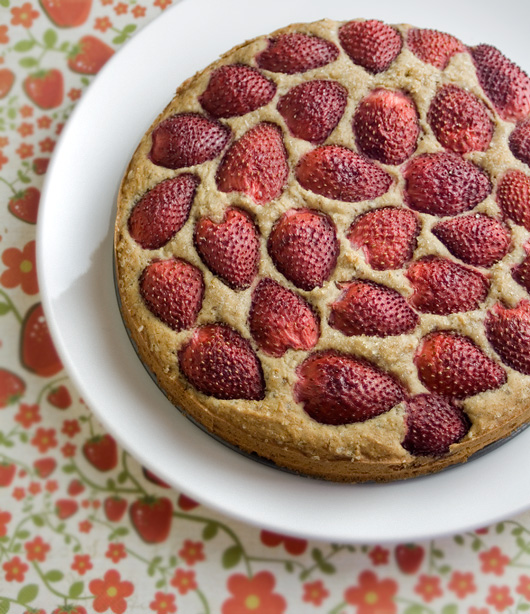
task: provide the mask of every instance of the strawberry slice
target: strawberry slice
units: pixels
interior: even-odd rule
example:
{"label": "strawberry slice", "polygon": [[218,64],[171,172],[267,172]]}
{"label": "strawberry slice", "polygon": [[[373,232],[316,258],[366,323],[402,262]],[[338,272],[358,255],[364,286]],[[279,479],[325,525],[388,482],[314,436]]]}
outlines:
{"label": "strawberry slice", "polygon": [[407,35],[407,44],[409,48],[418,58],[424,62],[432,65],[440,70],[444,70],[453,56],[459,53],[466,51],[466,47],[458,38],[446,33],[431,29],[425,29],[411,28]]}
{"label": "strawberry slice", "polygon": [[480,169],[472,163],[455,154],[449,153],[433,153],[421,155],[411,160],[403,170],[405,185],[404,195],[406,204],[414,210],[424,213],[441,216],[456,215],[473,208],[481,202],[491,193],[492,187],[489,177]]}
{"label": "strawberry slice", "polygon": [[196,113],[185,113],[172,116],[163,121],[152,131],[152,144],[149,157],[153,164],[171,169],[176,169],[193,166],[216,158],[225,147],[229,140],[231,133],[230,128],[213,119],[208,118]]}
{"label": "strawberry slice", "polygon": [[461,440],[468,433],[470,426],[470,422],[467,416],[455,402],[433,394],[421,394],[413,397],[406,402],[406,410],[405,419],[406,433],[402,446],[412,454],[420,456],[441,456],[448,453],[451,445]]}
{"label": "strawberry slice", "polygon": [[518,170],[510,169],[504,173],[498,183],[496,196],[497,202],[506,217],[530,231],[530,177]]}
{"label": "strawberry slice", "polygon": [[488,340],[494,349],[499,355],[504,364],[526,375],[530,375],[530,300],[522,300],[515,308],[511,309],[497,303],[488,313],[485,320],[485,329]]}
{"label": "strawberry slice", "polygon": [[275,83],[264,77],[257,69],[241,64],[220,66],[212,72],[207,88],[199,98],[199,102],[205,111],[216,118],[227,118],[244,115],[269,103],[275,95],[276,89]]}
{"label": "strawberry slice", "polygon": [[427,119],[436,137],[442,146],[457,153],[468,153],[472,151],[485,151],[489,146],[493,133],[493,123],[486,106],[473,94],[453,84],[441,87],[430,104]]}
{"label": "strawberry slice", "polygon": [[329,325],[348,336],[363,335],[383,337],[411,333],[419,322],[418,316],[410,307],[403,296],[391,288],[365,280],[354,280],[350,282],[337,284],[343,291],[338,300],[331,304],[330,308]]}
{"label": "strawberry slice", "polygon": [[486,94],[491,100],[500,116],[505,120],[515,122],[525,117],[530,111],[530,78],[518,66],[503,55],[498,49],[489,45],[482,44],[470,49],[474,61],[479,82]]}
{"label": "strawberry slice", "polygon": [[477,309],[487,296],[489,289],[489,281],[483,274],[476,270],[461,265],[446,259],[433,256],[426,256],[410,265],[406,274],[414,290],[414,294],[409,299],[410,303],[421,312],[441,315],[445,315]]}
{"label": "strawberry slice", "polygon": [[392,177],[382,169],[362,156],[345,147],[333,145],[319,147],[309,152],[302,157],[296,168],[296,177],[302,187],[315,193],[326,197],[347,202],[355,202],[374,199],[386,193],[392,184]]}
{"label": "strawberry slice", "polygon": [[145,268],[140,277],[140,293],[147,307],[155,316],[174,330],[178,332],[193,326],[202,305],[204,290],[204,283],[201,271],[184,260],[176,259],[160,261],[154,261]]}
{"label": "strawberry slice", "polygon": [[280,217],[273,226],[268,242],[268,251],[276,267],[288,280],[301,289],[309,291],[321,286],[329,279],[336,265],[340,247],[336,234],[336,228],[331,218],[321,212],[305,208],[289,210]]}
{"label": "strawberry slice", "polygon": [[509,146],[514,156],[526,164],[530,166],[530,117],[517,124],[517,125],[511,134],[509,140]]}
{"label": "strawberry slice", "polygon": [[409,97],[401,92],[378,88],[362,100],[355,113],[352,125],[358,147],[363,154],[370,158],[386,164],[398,165],[404,162],[415,150],[419,132],[418,115],[415,105]]}
{"label": "strawberry slice", "polygon": [[180,230],[187,220],[200,180],[197,176],[190,174],[183,174],[174,178],[163,181],[145,194],[134,207],[128,221],[129,232],[133,239],[145,249],[158,249],[164,245]]}
{"label": "strawberry slice", "polygon": [[353,247],[362,250],[365,258],[372,268],[376,270],[383,270],[400,268],[411,259],[417,243],[416,239],[421,229],[416,215],[411,210],[388,207],[384,207],[362,214],[353,222],[348,232],[347,236]]}
{"label": "strawberry slice", "polygon": [[523,286],[527,291],[530,295],[530,243],[526,243],[524,247],[527,255],[523,261],[512,270],[512,276],[516,282]]}
{"label": "strawberry slice", "polygon": [[249,327],[251,335],[262,351],[271,356],[280,357],[289,349],[300,350],[309,350],[315,346],[319,337],[319,319],[306,301],[296,294],[271,279],[266,278],[261,280],[254,291],[252,297],[252,302],[249,314]]}
{"label": "strawberry slice", "polygon": [[319,37],[296,32],[282,35],[275,38],[269,39],[267,48],[255,57],[258,67],[269,71],[289,74],[293,74],[310,70],[324,66],[338,58],[339,50],[333,43]]}
{"label": "strawberry slice", "polygon": [[202,218],[197,222],[194,238],[195,246],[201,258],[208,268],[232,289],[241,290],[249,287],[258,271],[260,255],[259,233],[248,213],[236,208],[227,208],[223,221],[216,223],[208,218]]}
{"label": "strawberry slice", "polygon": [[218,169],[216,178],[218,189],[223,192],[230,192],[237,191],[246,194],[257,204],[263,205],[280,196],[286,183],[289,170],[287,162],[287,154],[283,141],[283,135],[281,129],[273,123],[263,122],[253,127],[231,146],[225,155]]}
{"label": "strawberry slice", "polygon": [[350,21],[339,28],[339,39],[343,48],[354,63],[361,66],[371,73],[378,73],[386,70],[400,53],[402,46],[402,39],[398,31],[383,22],[375,20]]}
{"label": "strawberry slice", "polygon": [[303,139],[315,144],[321,144],[329,137],[339,122],[346,107],[348,94],[346,89],[336,81],[326,80],[315,80],[302,83],[292,88],[287,94],[280,98],[277,108],[284,119],[292,135],[298,138]]}
{"label": "strawberry slice", "polygon": [[490,358],[469,338],[451,331],[437,331],[425,336],[417,351],[414,359],[421,382],[432,392],[444,396],[462,399],[489,390],[495,389],[506,383],[506,374],[502,368]]}
{"label": "strawberry slice", "polygon": [[453,255],[467,264],[488,268],[500,260],[508,253],[511,243],[511,233],[505,224],[495,219],[482,214],[474,214],[441,221],[432,228],[433,233],[447,248]]}
{"label": "strawberry slice", "polygon": [[220,399],[233,399],[262,400],[265,395],[265,384],[261,364],[252,349],[249,342],[238,333],[224,324],[209,324],[195,330],[191,338],[178,353],[181,372],[196,389],[205,394]]}
{"label": "strawberry slice", "polygon": [[368,361],[349,355],[331,350],[313,353],[297,369],[298,380],[294,389],[294,396],[296,401],[303,404],[305,410],[311,418],[322,424],[339,425],[365,421],[388,411],[403,400],[406,394],[404,388],[390,375]]}

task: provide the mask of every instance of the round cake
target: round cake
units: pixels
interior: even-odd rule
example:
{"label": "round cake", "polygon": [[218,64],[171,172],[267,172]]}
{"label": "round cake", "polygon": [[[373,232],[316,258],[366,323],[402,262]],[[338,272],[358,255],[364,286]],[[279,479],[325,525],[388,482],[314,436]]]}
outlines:
{"label": "round cake", "polygon": [[299,474],[337,481],[389,481],[439,471],[506,437],[530,418],[530,78],[496,48],[485,44],[469,47],[450,34],[374,20],[324,21],[289,26],[236,47],[182,85],[142,139],[128,167],[119,192],[115,237],[115,262],[123,318],[141,358],[169,399],[202,427],[229,444]]}

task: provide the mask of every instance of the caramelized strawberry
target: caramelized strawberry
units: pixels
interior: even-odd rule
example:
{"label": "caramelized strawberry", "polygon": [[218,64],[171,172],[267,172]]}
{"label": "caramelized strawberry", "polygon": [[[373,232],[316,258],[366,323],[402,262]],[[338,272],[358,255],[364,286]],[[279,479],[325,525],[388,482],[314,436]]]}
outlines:
{"label": "caramelized strawberry", "polygon": [[297,369],[298,378],[294,391],[295,400],[303,405],[310,417],[323,424],[339,425],[365,421],[388,411],[405,398],[405,390],[393,377],[366,360],[333,351],[324,351],[311,354]]}
{"label": "caramelized strawberry", "polygon": [[473,94],[455,85],[450,84],[441,87],[432,101],[428,112],[427,119],[436,137],[442,146],[457,153],[468,153],[472,151],[485,151],[489,146],[493,133],[493,124],[486,106]]}
{"label": "caramelized strawberry", "polygon": [[526,164],[530,166],[530,117],[517,124],[517,125],[511,134],[509,140],[509,146],[514,156]]}
{"label": "caramelized strawberry", "polygon": [[452,401],[433,394],[420,394],[407,400],[405,418],[406,434],[402,444],[404,448],[412,454],[420,456],[440,456],[448,453],[451,445],[461,440],[467,433],[470,427],[470,421],[460,407]]}
{"label": "caramelized strawberry", "polygon": [[409,48],[418,58],[424,62],[432,65],[440,70],[444,70],[453,56],[458,53],[466,51],[466,48],[460,40],[453,36],[446,33],[431,29],[425,29],[411,28],[407,35],[407,44]]}
{"label": "caramelized strawberry", "polygon": [[177,332],[192,327],[201,308],[204,291],[204,284],[201,271],[184,260],[176,259],[160,261],[154,261],[145,268],[140,278],[140,293],[148,309],[159,319]]}
{"label": "caramelized strawberry", "polygon": [[280,272],[297,287],[309,291],[324,284],[330,277],[336,265],[339,252],[339,244],[334,223],[326,214],[306,208],[289,210],[280,217],[273,227],[268,240],[268,251],[275,265]]}
{"label": "caramelized strawberry", "polygon": [[482,44],[470,49],[474,61],[479,82],[483,89],[494,105],[501,117],[505,120],[515,122],[525,117],[530,111],[530,77],[493,46]]}
{"label": "caramelized strawberry", "polygon": [[205,394],[220,399],[236,399],[259,400],[263,399],[265,395],[265,386],[261,364],[252,349],[249,342],[238,333],[224,324],[209,324],[195,330],[191,338],[178,353],[180,369],[186,378],[196,389]]}
{"label": "caramelized strawberry", "polygon": [[172,169],[176,169],[193,166],[216,158],[225,147],[229,140],[231,132],[229,128],[215,120],[207,118],[197,113],[184,113],[169,117],[163,121],[152,131],[152,144],[149,156],[153,164]]}
{"label": "caramelized strawberry", "polygon": [[347,236],[353,247],[362,250],[365,258],[372,268],[376,270],[383,270],[400,268],[411,259],[416,245],[416,238],[419,233],[420,227],[416,215],[407,209],[400,209],[389,207],[384,207],[367,212],[358,217],[352,224],[348,232]]}
{"label": "caramelized strawberry", "polygon": [[262,351],[271,356],[280,357],[289,349],[302,350],[309,350],[315,346],[319,337],[319,319],[306,301],[296,294],[271,279],[267,278],[260,281],[253,293],[251,306],[249,314],[249,327],[252,337]]}
{"label": "caramelized strawberry", "polygon": [[292,135],[298,138],[303,139],[315,144],[322,144],[333,131],[339,122],[344,112],[347,102],[348,91],[336,81],[326,80],[314,80],[302,83],[294,87],[285,95],[281,98],[278,104],[278,110],[283,117]]}
{"label": "caramelized strawberry", "polygon": [[348,336],[359,335],[365,335],[382,337],[405,334],[413,331],[419,320],[418,316],[409,306],[401,294],[390,288],[370,281],[358,279],[338,285],[343,291],[338,300],[331,304],[330,308],[329,325]]}
{"label": "caramelized strawberry", "polygon": [[183,174],[174,178],[163,181],[145,194],[134,207],[128,221],[129,232],[133,239],[145,249],[158,249],[167,243],[182,227],[188,218],[198,184],[200,180],[197,176],[190,174]]}
{"label": "caramelized strawberry", "polygon": [[258,204],[263,205],[280,196],[286,183],[289,170],[282,132],[277,125],[267,122],[263,122],[253,127],[231,146],[225,155],[218,169],[216,178],[218,189],[223,192],[231,192],[236,191],[244,193]]}
{"label": "caramelized strawberry", "polygon": [[292,74],[303,72],[324,66],[338,58],[340,50],[331,42],[316,36],[295,32],[278,36],[277,38],[269,39],[269,44],[267,48],[256,56],[256,62],[259,67],[268,71]]}
{"label": "caramelized strawberry", "polygon": [[449,153],[432,153],[419,156],[411,160],[404,169],[405,189],[404,195],[407,205],[417,211],[434,215],[443,216],[456,215],[473,208],[481,202],[490,194],[492,187],[489,177],[480,169],[472,163],[455,154]]}
{"label": "caramelized strawberry", "polygon": [[236,116],[240,116],[255,110],[269,103],[275,95],[276,85],[271,81],[263,76],[257,69],[241,64],[220,66],[212,72],[207,88],[199,98],[199,102],[205,111],[216,118],[228,118]]}
{"label": "caramelized strawberry", "polygon": [[208,218],[202,218],[197,223],[194,238],[195,246],[202,260],[213,273],[218,276],[230,287],[236,290],[241,290],[249,287],[258,271],[260,254],[259,234],[256,227],[248,214],[238,208],[227,208],[223,221],[216,223]]}
{"label": "caramelized strawberry", "polygon": [[518,170],[510,169],[504,173],[498,183],[496,196],[497,202],[506,217],[530,231],[530,177]]}
{"label": "caramelized strawberry", "polygon": [[499,355],[504,364],[526,375],[530,375],[530,300],[523,300],[513,309],[505,307],[498,302],[488,313],[485,320],[485,329],[488,340],[494,349]]}
{"label": "caramelized strawberry", "polygon": [[485,354],[471,339],[451,331],[437,331],[425,336],[415,355],[415,362],[420,380],[431,392],[444,396],[462,399],[489,390],[497,388],[506,382],[506,374],[502,368]]}
{"label": "caramelized strawberry", "polygon": [[352,125],[358,147],[363,154],[370,158],[386,164],[399,165],[414,153],[419,132],[418,117],[415,105],[410,98],[401,92],[378,88],[361,101],[355,113]]}
{"label": "caramelized strawberry", "polygon": [[315,193],[326,197],[347,202],[355,202],[374,199],[386,193],[392,183],[392,178],[382,169],[362,156],[345,147],[333,145],[319,147],[305,154],[298,163],[296,170],[296,177],[302,187]]}
{"label": "caramelized strawberry", "polygon": [[512,275],[516,282],[523,286],[530,295],[530,243],[528,243],[524,246],[527,255],[523,261],[512,270]]}
{"label": "caramelized strawberry", "polygon": [[504,257],[510,248],[511,240],[510,232],[506,225],[495,219],[482,214],[463,216],[441,221],[432,228],[433,233],[447,248],[453,255],[467,264],[483,267],[490,267]]}
{"label": "caramelized strawberry", "polygon": [[414,294],[409,299],[410,303],[421,312],[441,315],[445,315],[477,309],[487,296],[489,289],[489,281],[483,274],[476,270],[461,265],[446,259],[433,256],[427,256],[411,264],[406,274],[414,290]]}
{"label": "caramelized strawberry", "polygon": [[375,20],[350,21],[339,28],[339,39],[342,46],[353,62],[361,66],[371,73],[378,73],[386,70],[399,54],[402,47],[402,40],[398,31],[383,22]]}

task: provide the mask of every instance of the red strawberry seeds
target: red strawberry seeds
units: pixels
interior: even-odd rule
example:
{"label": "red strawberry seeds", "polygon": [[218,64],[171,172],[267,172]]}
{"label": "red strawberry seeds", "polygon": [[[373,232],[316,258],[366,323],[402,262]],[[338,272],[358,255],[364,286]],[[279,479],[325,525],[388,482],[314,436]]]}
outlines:
{"label": "red strawberry seeds", "polygon": [[509,145],[513,155],[521,161],[530,166],[530,118],[527,118],[516,125],[516,126],[509,138]]}
{"label": "red strawberry seeds", "polygon": [[486,336],[494,349],[499,355],[504,364],[526,375],[530,375],[530,300],[522,300],[513,310],[498,303],[489,311],[485,321]]}
{"label": "red strawberry seeds", "polygon": [[530,295],[530,245],[528,242],[524,247],[527,255],[523,261],[512,269],[512,276],[515,280],[518,283],[525,288]]}
{"label": "red strawberry seeds", "polygon": [[498,183],[496,198],[499,205],[505,216],[530,231],[530,177],[519,170],[511,170],[507,171],[501,178]]}
{"label": "red strawberry seeds", "polygon": [[398,31],[388,25],[376,20],[368,20],[366,21],[352,21],[340,27],[339,32],[339,39],[342,46],[354,63],[361,66],[371,73],[379,73],[386,70],[398,55],[402,47],[402,39]]}
{"label": "red strawberry seeds", "polygon": [[407,35],[407,44],[409,48],[418,58],[424,62],[432,65],[440,70],[444,70],[453,56],[458,53],[466,51],[466,48],[460,40],[449,34],[430,29],[425,29],[411,28]]}

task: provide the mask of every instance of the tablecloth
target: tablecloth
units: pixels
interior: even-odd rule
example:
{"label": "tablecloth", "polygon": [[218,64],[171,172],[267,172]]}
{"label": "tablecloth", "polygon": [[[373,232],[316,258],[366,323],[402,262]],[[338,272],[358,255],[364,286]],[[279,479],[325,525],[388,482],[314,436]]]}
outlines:
{"label": "tablecloth", "polygon": [[168,8],[172,0],[0,0],[0,608],[0,612],[51,614],[97,612],[129,613],[250,614],[313,613],[342,614],[486,614],[496,612],[522,613],[530,610],[530,514],[526,513],[491,526],[440,539],[416,543],[356,544],[325,543],[279,534],[225,517],[169,487],[137,463],[100,425],[70,381],[53,346],[40,300],[35,258],[35,242],[40,194],[48,164],[61,130],[80,97],[103,64],[137,31]]}

